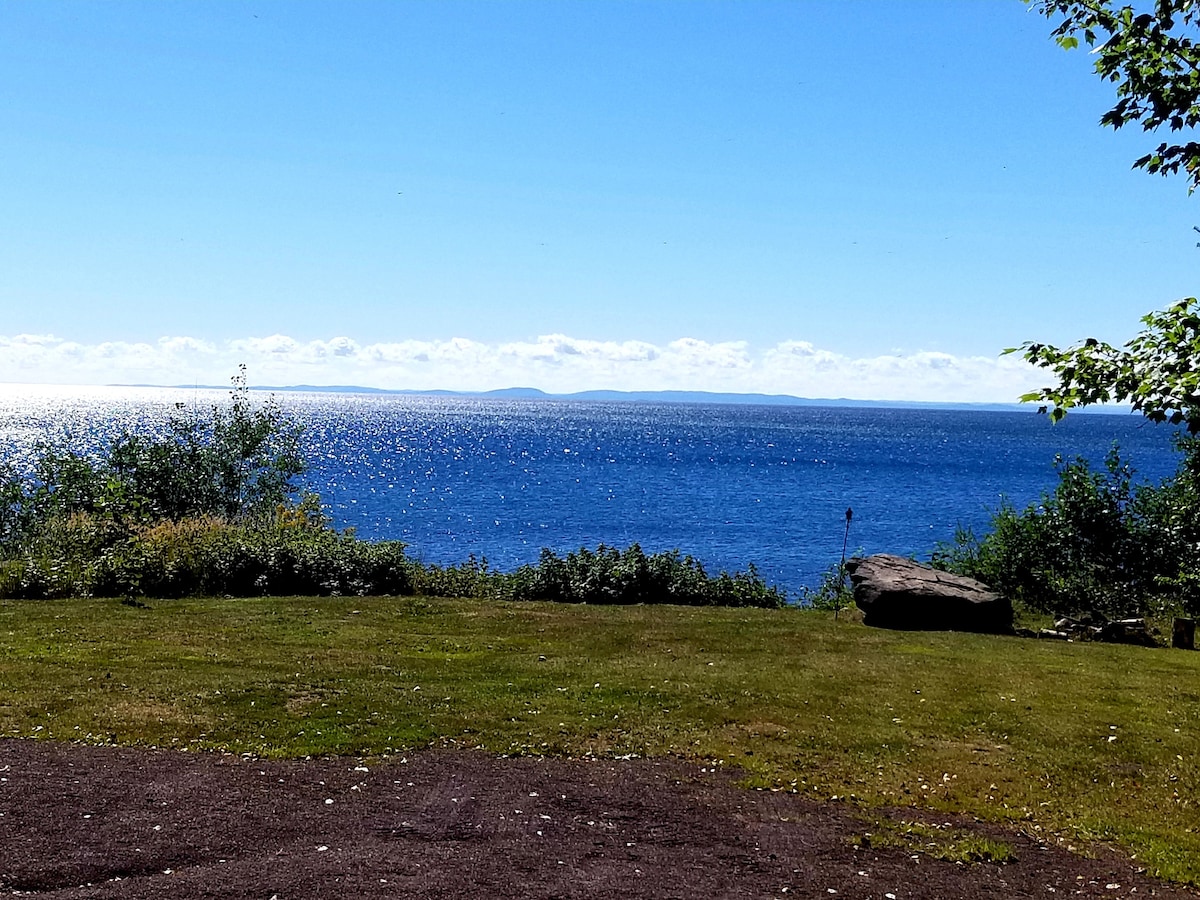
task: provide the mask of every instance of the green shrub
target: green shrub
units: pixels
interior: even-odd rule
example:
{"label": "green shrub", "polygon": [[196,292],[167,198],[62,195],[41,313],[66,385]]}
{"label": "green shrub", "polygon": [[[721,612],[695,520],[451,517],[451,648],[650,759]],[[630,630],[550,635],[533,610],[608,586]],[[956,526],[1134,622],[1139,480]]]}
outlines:
{"label": "green shrub", "polygon": [[161,523],[138,530],[123,539],[97,547],[88,520],[76,516],[72,527],[55,533],[55,542],[36,545],[31,551],[8,562],[0,579],[0,595],[34,598],[81,596],[156,596],[161,597],[291,595],[397,595],[413,593],[413,564],[400,541],[366,542],[323,525],[297,527],[283,516],[270,523],[229,523],[211,517]]}
{"label": "green shrub", "polygon": [[208,417],[177,414],[170,419],[164,437],[148,438],[126,432],[95,454],[85,455],[71,449],[41,447],[32,471],[19,475],[8,461],[0,462],[0,550],[18,556],[36,546],[52,549],[65,525],[81,515],[115,541],[132,534],[141,527],[166,521],[213,518],[231,522],[271,517],[280,505],[289,505],[296,490],[294,479],[305,469],[299,451],[300,426],[286,418],[272,400],[260,405],[250,402],[244,367],[235,379],[228,406],[213,406]]}
{"label": "green shrub", "polygon": [[596,551],[582,550],[562,558],[545,549],[538,564],[507,573],[489,570],[486,560],[447,566],[420,563],[407,556],[402,541],[359,541],[351,531],[336,531],[320,514],[316,498],[310,495],[297,507],[280,507],[271,521],[230,522],[209,516],[140,526],[127,534],[116,530],[110,520],[80,514],[50,524],[25,551],[0,565],[0,597],[57,598],[76,596],[152,596],[157,597],[299,595],[331,596],[370,595],[421,595],[604,604],[666,603],[670,604],[777,608],[785,604],[785,594],[764,582],[752,565],[744,572],[709,577],[698,561],[674,551],[646,556],[637,544],[623,551],[601,545]]}
{"label": "green shrub", "polygon": [[1093,471],[1082,458],[1069,463],[1057,458],[1058,484],[1037,504],[1020,511],[1006,501],[992,517],[991,530],[981,537],[960,528],[953,543],[939,547],[934,556],[934,565],[981,580],[1031,610],[1055,614],[1097,613],[1112,618],[1161,614],[1173,610],[1200,613],[1200,439],[1182,436],[1176,443],[1182,457],[1176,474],[1157,485],[1134,485],[1133,471],[1113,447],[1102,472]]}
{"label": "green shrub", "polygon": [[[803,606],[819,610],[836,611],[852,606],[854,601],[847,570],[844,562],[839,562],[826,570],[816,588],[803,587],[799,602]],[[860,550],[856,555],[862,555]]]}
{"label": "green shrub", "polygon": [[435,564],[412,563],[411,571],[415,593],[423,596],[457,598],[491,598],[512,599],[513,584],[517,576],[490,570],[486,559],[478,559],[472,554],[465,563],[444,566]]}
{"label": "green shrub", "polygon": [[699,606],[746,606],[775,608],[785,605],[786,598],[783,592],[765,583],[752,564],[747,571],[710,577],[699,562],[674,550],[647,556],[636,542],[624,551],[603,545],[592,551],[584,548],[560,558],[550,550],[543,549],[537,566],[524,566],[513,573],[508,588],[513,599],[602,604],[662,603]]}
{"label": "green shrub", "polygon": [[127,433],[118,439],[100,461],[98,476],[118,484],[130,501],[131,511],[142,518],[174,520],[209,515],[232,521],[270,514],[296,491],[293,480],[305,470],[299,450],[300,426],[288,419],[271,399],[258,406],[249,400],[244,368],[235,379],[230,402],[227,407],[213,406],[207,418],[174,416],[170,421],[167,439],[148,439]]}

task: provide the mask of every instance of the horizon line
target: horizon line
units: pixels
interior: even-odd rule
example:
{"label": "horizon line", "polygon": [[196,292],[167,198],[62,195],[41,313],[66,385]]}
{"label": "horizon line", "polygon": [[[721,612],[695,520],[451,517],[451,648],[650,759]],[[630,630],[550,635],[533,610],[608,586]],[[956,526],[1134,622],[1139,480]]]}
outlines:
{"label": "horizon line", "polygon": [[[930,408],[999,411],[1040,412],[1035,404],[1016,401],[960,401],[865,399],[838,397],[804,397],[788,394],[771,394],[759,392],[732,392],[674,389],[648,390],[593,389],[562,393],[550,392],[537,388],[520,386],[481,390],[458,390],[431,388],[382,388],[363,385],[327,385],[294,384],[290,385],[247,385],[249,390],[265,392],[447,397],[608,402],[710,403],[732,405],[757,405],[907,408]],[[111,383],[102,385],[76,385],[80,387],[95,387],[194,390],[231,390],[231,385],[193,384]],[[1132,407],[1110,404],[1097,405],[1071,409],[1072,414],[1128,414],[1133,412]],[[46,386],[71,387],[67,384]]]}

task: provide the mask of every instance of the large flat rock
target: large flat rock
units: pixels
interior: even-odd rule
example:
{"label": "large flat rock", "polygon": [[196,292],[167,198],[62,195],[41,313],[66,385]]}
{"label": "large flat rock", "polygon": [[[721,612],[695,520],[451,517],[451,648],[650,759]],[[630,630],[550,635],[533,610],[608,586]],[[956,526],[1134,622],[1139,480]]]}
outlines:
{"label": "large flat rock", "polygon": [[977,580],[940,571],[906,558],[888,553],[847,560],[856,605],[863,611],[865,624],[877,627],[913,630],[950,630],[992,633],[1012,633],[1013,613],[1011,602]]}

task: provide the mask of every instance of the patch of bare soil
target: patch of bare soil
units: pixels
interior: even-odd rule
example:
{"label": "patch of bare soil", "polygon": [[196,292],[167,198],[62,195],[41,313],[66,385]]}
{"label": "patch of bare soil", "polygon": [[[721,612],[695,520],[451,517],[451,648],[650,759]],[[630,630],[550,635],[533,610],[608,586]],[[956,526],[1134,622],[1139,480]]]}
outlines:
{"label": "patch of bare soil", "polygon": [[0,739],[0,894],[26,893],[55,898],[175,898],[478,897],[513,898],[632,897],[1011,898],[1072,896],[1197,897],[1186,889],[1154,881],[1114,854],[1089,860],[1015,833],[982,832],[1012,844],[1017,862],[961,865],[898,849],[855,849],[851,839],[867,827],[853,809],[786,794],[740,790],[725,776],[672,760],[584,761],[497,758],[482,753],[425,751],[383,761],[345,759],[268,761],[222,755]]}

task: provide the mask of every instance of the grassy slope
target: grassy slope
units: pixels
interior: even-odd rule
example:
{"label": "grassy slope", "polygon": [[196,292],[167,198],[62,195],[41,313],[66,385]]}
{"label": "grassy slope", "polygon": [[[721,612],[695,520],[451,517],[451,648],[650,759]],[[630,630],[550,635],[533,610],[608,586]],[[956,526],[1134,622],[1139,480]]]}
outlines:
{"label": "grassy slope", "polygon": [[869,804],[917,804],[995,819],[1026,820],[1023,827],[1046,834],[1118,843],[1159,874],[1200,884],[1200,818],[1197,814],[1200,653],[1044,642],[970,635],[885,632],[805,612],[651,607],[613,608],[432,600],[302,598],[155,602],[142,609],[107,601],[0,602],[0,734],[213,748],[272,755],[379,754],[432,744],[452,743],[506,753],[669,754],[746,769],[752,785],[789,787]]}

